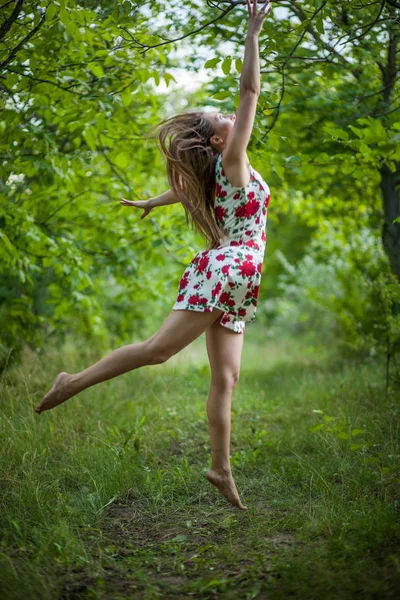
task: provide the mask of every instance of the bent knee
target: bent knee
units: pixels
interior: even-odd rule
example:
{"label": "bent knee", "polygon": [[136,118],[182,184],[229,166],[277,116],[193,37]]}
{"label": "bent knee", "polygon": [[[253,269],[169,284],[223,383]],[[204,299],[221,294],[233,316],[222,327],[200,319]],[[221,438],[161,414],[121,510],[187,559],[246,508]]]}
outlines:
{"label": "bent knee", "polygon": [[155,342],[151,339],[146,341],[146,352],[148,356],[148,364],[160,364],[166,362],[175,352],[170,348],[161,345]]}

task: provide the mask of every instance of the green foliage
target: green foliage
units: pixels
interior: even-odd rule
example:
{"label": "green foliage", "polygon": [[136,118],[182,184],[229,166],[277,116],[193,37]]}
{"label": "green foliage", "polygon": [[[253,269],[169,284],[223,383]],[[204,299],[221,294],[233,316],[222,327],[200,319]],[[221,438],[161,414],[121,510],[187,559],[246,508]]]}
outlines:
{"label": "green foliage", "polygon": [[[0,316],[2,321],[0,363],[10,359],[25,342],[39,347],[51,336],[74,330],[103,341],[107,332],[124,339],[157,321],[172,303],[180,274],[201,242],[193,232],[186,232],[183,212],[176,207],[162,208],[155,217],[140,221],[140,215],[119,206],[120,197],[145,198],[161,193],[167,185],[162,162],[154,147],[144,147],[144,133],[164,116],[189,107],[208,105],[229,112],[237,109],[247,18],[247,6],[219,7],[187,0],[178,6],[170,1],[141,4],[114,0],[79,4],[74,0],[51,2],[26,0],[4,36],[5,57],[1,71],[0,141]],[[371,340],[387,335],[395,352],[397,326],[388,313],[380,325],[373,319],[374,301],[393,291],[385,261],[372,272],[363,273],[361,256],[354,257],[355,271],[345,270],[346,282],[332,263],[340,261],[351,232],[364,231],[375,240],[383,221],[399,229],[398,201],[390,212],[388,199],[382,195],[398,172],[400,123],[395,103],[399,81],[390,77],[397,67],[387,64],[389,43],[395,44],[393,7],[385,3],[380,21],[366,27],[376,17],[373,5],[338,11],[337,5],[308,2],[288,6],[286,14],[266,18],[260,38],[261,94],[249,154],[253,165],[267,180],[272,191],[269,217],[275,239],[267,243],[265,291],[260,291],[265,317],[279,312],[270,295],[293,307],[290,286],[279,287],[279,250],[293,263],[318,264],[318,272],[333,270],[341,296],[336,305],[328,286],[307,299],[333,333],[336,327],[328,315],[336,314],[350,344],[361,347],[371,333]],[[305,236],[320,240],[330,228],[343,231],[339,254],[332,249],[319,258],[311,244],[309,260],[305,258]],[[193,94],[173,87],[177,65],[190,74],[205,69],[211,80]],[[279,240],[279,225],[286,220],[308,233]],[[309,306],[303,304],[303,329],[313,324]],[[3,7],[5,21],[12,19],[14,4]],[[395,297],[386,301],[395,321]],[[372,291],[372,281],[382,281],[380,290]],[[362,31],[361,37],[353,39],[351,31]],[[156,88],[165,83],[167,94]],[[357,289],[361,289],[362,301],[357,300]],[[377,277],[384,272],[385,283]]]}
{"label": "green foliage", "polygon": [[[0,182],[1,203],[0,230],[0,298],[1,342],[6,357],[17,354],[24,342],[40,346],[49,336],[70,330],[103,340],[107,331],[126,336],[145,324],[149,301],[154,303],[153,315],[162,309],[165,293],[160,293],[159,269],[174,280],[171,289],[175,293],[177,273],[185,266],[175,254],[188,247],[187,239],[175,241],[172,234],[184,221],[183,214],[177,214],[176,207],[167,209],[161,217],[162,233],[155,217],[141,222],[139,210],[135,213],[118,205],[121,197],[145,198],[159,193],[168,183],[157,175],[161,160],[153,148],[144,148],[143,134],[159,117],[165,97],[156,93],[148,79],[164,77],[167,84],[175,78],[166,71],[172,63],[165,49],[154,49],[143,55],[131,44],[123,43],[121,27],[134,20],[137,36],[146,30],[146,19],[136,10],[118,2],[79,6],[71,2],[60,5],[49,4],[46,17],[28,46],[23,44],[3,79],[5,94],[2,99],[0,120],[2,160]],[[48,3],[25,2],[23,17],[28,21],[29,12],[44,15]],[[23,24],[15,22],[12,31],[15,46],[25,35]],[[166,253],[160,252],[162,244],[180,266],[166,264]],[[112,316],[108,307],[114,302]]]}
{"label": "green foliage", "polygon": [[312,337],[323,340],[327,343],[334,338],[338,338],[344,351],[366,356],[381,355],[386,357],[387,365],[386,369],[387,387],[393,382],[396,388],[400,382],[400,371],[398,361],[400,350],[400,287],[395,276],[391,272],[377,235],[372,235],[370,229],[366,227],[345,236],[344,231],[332,227],[311,240],[307,253],[294,265],[279,250],[277,255],[284,270],[277,279],[282,295],[265,302],[263,309],[272,315],[277,331],[288,331],[293,335],[306,332]]}

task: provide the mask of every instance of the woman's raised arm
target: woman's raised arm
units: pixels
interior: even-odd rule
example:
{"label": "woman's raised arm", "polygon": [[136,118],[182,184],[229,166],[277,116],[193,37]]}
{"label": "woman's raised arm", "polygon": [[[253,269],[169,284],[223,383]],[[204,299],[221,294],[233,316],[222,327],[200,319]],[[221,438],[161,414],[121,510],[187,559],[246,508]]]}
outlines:
{"label": "woman's raised arm", "polygon": [[240,100],[236,115],[236,120],[227,140],[223,161],[224,167],[233,166],[247,171],[247,156],[246,151],[254,125],[258,98],[260,94],[260,70],[258,37],[265,19],[270,14],[271,6],[270,0],[266,1],[258,13],[257,8],[257,1],[253,0],[253,7],[251,7],[250,0],[247,0],[249,19],[242,70],[240,78]]}

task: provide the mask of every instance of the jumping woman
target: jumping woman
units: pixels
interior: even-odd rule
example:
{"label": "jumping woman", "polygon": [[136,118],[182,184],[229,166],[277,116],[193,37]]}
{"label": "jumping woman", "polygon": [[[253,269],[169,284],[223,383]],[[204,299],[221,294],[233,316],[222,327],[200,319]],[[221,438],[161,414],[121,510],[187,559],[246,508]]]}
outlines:
{"label": "jumping woman", "polygon": [[[167,158],[167,174],[171,190],[146,201],[121,200],[122,205],[143,208],[142,219],[153,207],[181,202],[185,211],[187,225],[189,214],[195,226],[207,240],[207,250],[198,252],[186,269],[179,283],[176,302],[160,329],[145,341],[121,347],[77,374],[59,373],[51,389],[36,407],[37,414],[54,408],[87,388],[143,366],[164,363],[205,332],[207,349],[212,375],[207,407],[212,454],[212,463],[206,477],[232,505],[247,511],[240,499],[232,476],[230,459],[231,397],[239,376],[241,356],[246,322],[254,322],[266,240],[267,209],[270,197],[269,187],[258,172],[249,165],[246,150],[252,132],[260,89],[260,78],[258,37],[265,19],[271,12],[270,0],[258,12],[256,0],[246,0],[249,18],[242,72],[240,78],[240,101],[236,115],[225,115],[218,112],[188,112],[166,119],[159,124],[157,138]],[[167,135],[171,139],[167,147]]]}

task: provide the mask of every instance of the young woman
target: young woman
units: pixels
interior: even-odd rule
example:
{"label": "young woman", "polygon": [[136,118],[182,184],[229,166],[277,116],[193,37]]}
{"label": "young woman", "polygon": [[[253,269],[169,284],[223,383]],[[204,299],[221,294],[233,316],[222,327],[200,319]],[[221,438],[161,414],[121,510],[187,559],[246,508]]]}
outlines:
{"label": "young woman", "polygon": [[[208,240],[207,250],[198,252],[186,269],[179,283],[177,298],[172,310],[158,331],[145,341],[121,347],[81,372],[74,374],[60,372],[51,389],[36,407],[37,414],[53,408],[89,387],[143,366],[163,363],[205,332],[207,349],[212,375],[210,391],[207,406],[212,453],[212,465],[206,476],[233,506],[247,510],[240,500],[230,469],[230,418],[232,393],[239,376],[245,322],[254,322],[266,240],[265,231],[270,190],[260,174],[251,167],[247,159],[246,150],[252,131],[260,89],[258,38],[264,20],[271,10],[270,0],[258,12],[256,0],[246,0],[249,14],[249,20],[240,85],[240,102],[236,115],[224,115],[218,112],[189,112],[166,119],[159,124],[158,140],[167,158],[167,173],[171,189],[159,196],[146,201],[121,200],[123,205],[144,208],[143,219],[153,207],[181,201],[185,210],[187,224],[189,214],[195,226]],[[166,136],[170,136],[170,144],[166,145]]]}

